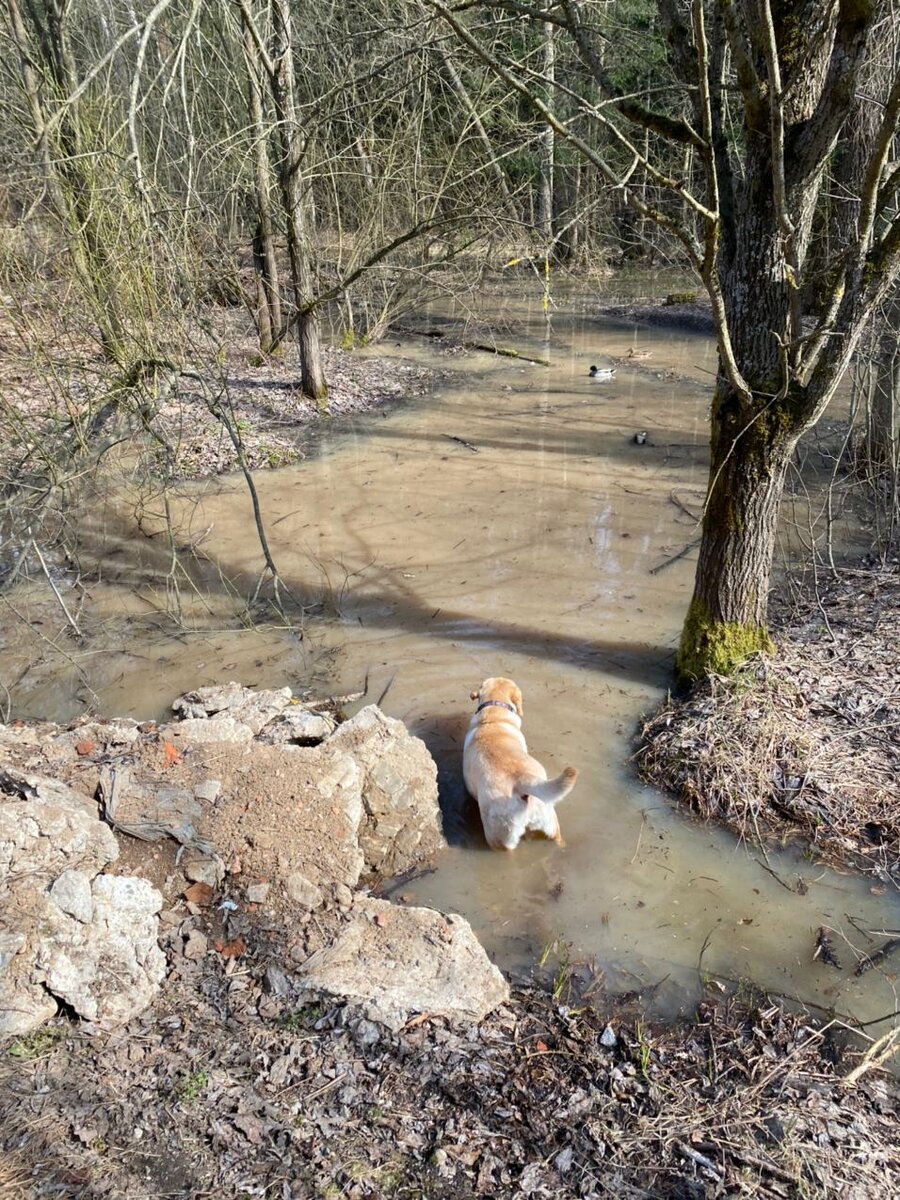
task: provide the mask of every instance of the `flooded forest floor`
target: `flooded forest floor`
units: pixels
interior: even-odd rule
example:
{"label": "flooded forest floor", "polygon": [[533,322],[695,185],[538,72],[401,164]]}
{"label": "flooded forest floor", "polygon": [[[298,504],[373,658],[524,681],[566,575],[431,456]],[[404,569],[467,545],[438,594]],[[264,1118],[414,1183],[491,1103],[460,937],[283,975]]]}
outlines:
{"label": "flooded forest floor", "polygon": [[[9,1200],[43,1197],[265,1196],[285,1200],[506,1196],[623,1198],[816,1197],[875,1200],[898,1195],[900,1088],[885,1070],[896,1030],[876,1040],[863,1029],[707,976],[697,961],[704,994],[691,1018],[660,1026],[641,1017],[643,997],[587,996],[569,969],[515,985],[510,999],[478,1026],[459,1027],[423,1012],[398,1032],[356,1019],[351,1008],[293,1004],[272,989],[272,970],[285,963],[287,931],[270,930],[239,970],[216,954],[193,960],[169,948],[169,976],[159,1001],[116,1033],[87,1033],[65,1014],[0,1048],[0,1196]],[[649,779],[751,842],[801,837],[821,860],[866,869],[879,889],[897,880],[900,586],[895,573],[847,572],[819,584],[779,613],[778,656],[752,662],[731,682],[717,680],[685,700],[668,703],[648,721],[642,736],[641,768]],[[250,467],[283,465],[299,456],[296,429],[326,414],[296,397],[294,367],[255,361],[250,344],[230,338],[222,372]],[[235,468],[234,451],[207,403],[218,385],[195,379],[159,419],[177,451],[176,475],[199,478]],[[329,415],[357,411],[426,392],[436,375],[418,364],[331,352]],[[9,394],[23,415],[36,415],[47,397],[29,391],[24,373]],[[72,410],[63,398],[47,418],[61,437]],[[26,440],[5,450],[7,470],[21,471]],[[819,951],[834,954],[827,930],[821,931]]]}

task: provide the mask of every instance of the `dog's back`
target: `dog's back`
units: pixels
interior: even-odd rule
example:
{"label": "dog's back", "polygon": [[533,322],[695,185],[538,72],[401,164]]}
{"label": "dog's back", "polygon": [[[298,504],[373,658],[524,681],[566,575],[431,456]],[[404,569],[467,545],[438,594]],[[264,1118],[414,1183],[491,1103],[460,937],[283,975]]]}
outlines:
{"label": "dog's back", "polygon": [[553,806],[572,791],[578,774],[574,768],[567,768],[555,779],[549,781],[543,765],[529,754],[521,728],[522,702],[521,692],[512,680],[492,676],[471,695],[480,702],[471,721],[464,748],[463,769],[467,788],[478,802],[486,837],[492,848],[513,849],[526,831],[533,830],[557,841],[561,840],[558,821]]}

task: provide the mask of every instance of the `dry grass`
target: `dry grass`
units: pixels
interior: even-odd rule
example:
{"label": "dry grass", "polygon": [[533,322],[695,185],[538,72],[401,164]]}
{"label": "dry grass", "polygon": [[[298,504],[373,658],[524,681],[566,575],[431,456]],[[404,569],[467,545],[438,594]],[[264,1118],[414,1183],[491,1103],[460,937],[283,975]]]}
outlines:
{"label": "dry grass", "polygon": [[776,632],[778,655],[753,660],[729,680],[715,677],[684,700],[669,700],[643,726],[638,758],[643,777],[666,788],[706,818],[715,818],[751,841],[802,839],[822,859],[834,864],[852,864],[878,876],[900,878],[900,578],[896,570],[848,571],[783,609]]}

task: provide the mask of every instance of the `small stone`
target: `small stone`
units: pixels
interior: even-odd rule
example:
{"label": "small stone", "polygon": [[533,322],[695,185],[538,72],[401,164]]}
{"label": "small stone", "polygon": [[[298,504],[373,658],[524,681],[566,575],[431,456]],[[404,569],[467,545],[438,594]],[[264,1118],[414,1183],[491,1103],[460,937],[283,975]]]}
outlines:
{"label": "small stone", "polygon": [[185,958],[190,959],[198,959],[204,957],[208,949],[208,939],[201,931],[190,931],[185,943],[183,953]]}
{"label": "small stone", "polygon": [[93,905],[90,882],[87,875],[78,870],[70,869],[63,872],[55,881],[50,889],[50,898],[62,911],[84,924],[90,923],[93,915]]}
{"label": "small stone", "polygon": [[263,904],[268,896],[270,885],[264,882],[261,882],[248,886],[246,890],[246,898],[249,903],[258,904]]}
{"label": "small stone", "polygon": [[185,890],[184,894],[187,901],[191,904],[200,907],[209,906],[212,902],[214,890],[210,885],[199,881],[193,883]]}
{"label": "small stone", "polygon": [[323,903],[324,897],[322,890],[300,873],[295,871],[287,877],[285,884],[286,891],[291,900],[298,904],[310,909],[315,909]]}
{"label": "small stone", "polygon": [[381,1039],[381,1032],[377,1024],[367,1019],[359,1019],[353,1027],[354,1038],[359,1045],[366,1047],[376,1044]]}
{"label": "small stone", "polygon": [[353,900],[353,895],[349,887],[341,882],[335,885],[334,893],[336,902],[342,910],[347,910],[352,906]]}
{"label": "small stone", "polygon": [[293,989],[289,978],[283,970],[277,966],[271,964],[266,970],[264,977],[264,987],[269,994],[275,996],[285,996],[290,995]]}
{"label": "small stone", "polygon": [[600,1036],[600,1044],[606,1048],[614,1048],[618,1042],[617,1036],[610,1025],[607,1025]]}
{"label": "small stone", "polygon": [[213,889],[224,879],[224,868],[221,860],[204,857],[188,863],[183,866],[185,877],[189,880],[205,884]]}
{"label": "small stone", "polygon": [[216,801],[221,791],[221,783],[219,780],[209,779],[203,781],[195,787],[194,794],[197,799],[211,803]]}

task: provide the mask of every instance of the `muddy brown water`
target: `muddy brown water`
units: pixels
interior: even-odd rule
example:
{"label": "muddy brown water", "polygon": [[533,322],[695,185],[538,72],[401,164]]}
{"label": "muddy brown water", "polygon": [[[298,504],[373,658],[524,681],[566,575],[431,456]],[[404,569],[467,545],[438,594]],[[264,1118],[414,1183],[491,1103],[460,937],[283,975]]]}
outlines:
{"label": "muddy brown water", "polygon": [[[302,642],[288,629],[257,629],[237,619],[261,558],[243,482],[231,477],[184,489],[175,501],[178,546],[192,545],[208,558],[194,573],[194,591],[181,579],[183,628],[172,632],[173,588],[159,581],[170,561],[163,538],[140,535],[114,497],[82,519],[103,563],[102,582],[91,586],[84,609],[91,636],[58,655],[61,621],[41,588],[23,587],[11,596],[17,612],[38,622],[27,637],[8,609],[0,613],[5,686],[14,684],[14,715],[66,719],[91,702],[104,713],[155,717],[183,689],[234,678],[259,687],[314,681],[322,692],[368,688],[367,696],[424,738],[438,762],[450,847],[433,872],[399,886],[402,899],[462,912],[502,967],[528,968],[554,941],[598,969],[612,991],[640,990],[657,1013],[689,1006],[704,974],[750,980],[764,988],[867,1021],[899,1008],[890,966],[856,980],[842,934],[860,950],[871,948],[860,931],[900,928],[896,894],[873,895],[870,881],[839,875],[789,851],[763,853],[672,808],[666,797],[639,784],[629,760],[636,722],[664,693],[694,573],[696,526],[706,475],[707,414],[715,357],[709,338],[596,320],[584,298],[572,296],[555,311],[548,341],[539,297],[520,295],[500,306],[513,331],[497,340],[552,359],[550,369],[482,354],[443,356],[426,339],[405,342],[401,352],[449,372],[447,383],[421,402],[361,418],[317,437],[316,453],[298,467],[256,476],[272,552],[287,583],[300,596],[326,600],[327,617],[311,619]],[[534,840],[505,856],[486,850],[475,809],[462,790],[460,755],[474,687],[492,673],[513,676],[523,689],[528,747],[554,773],[571,764],[581,770],[577,788],[559,809],[566,848]],[[812,959],[816,929],[831,925],[846,967],[839,973]],[[588,380],[589,364],[608,365],[632,347],[652,354],[600,384]],[[151,530],[158,503],[148,497],[143,531]],[[787,521],[783,554],[791,557],[791,523]]]}

